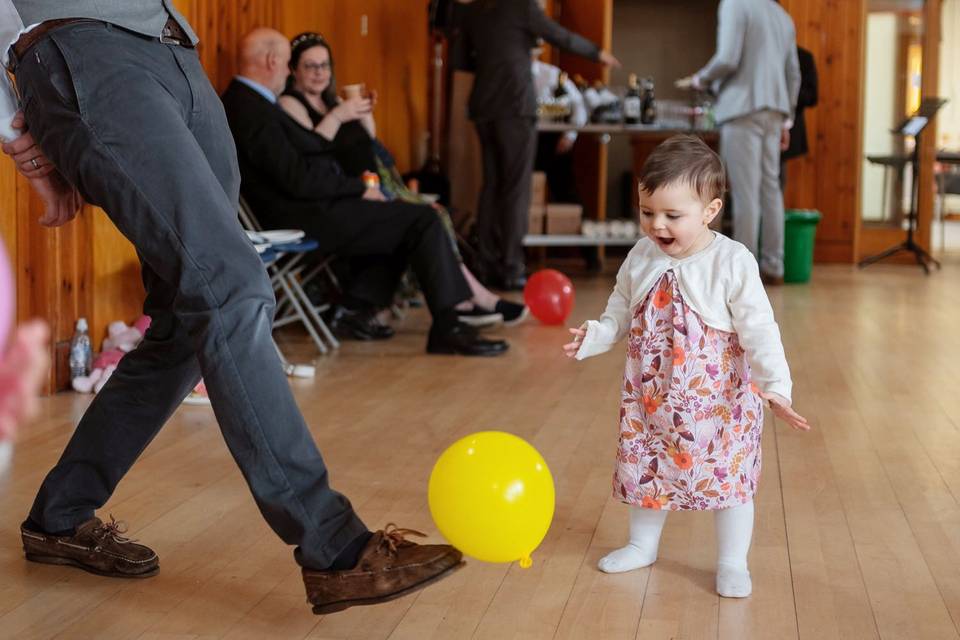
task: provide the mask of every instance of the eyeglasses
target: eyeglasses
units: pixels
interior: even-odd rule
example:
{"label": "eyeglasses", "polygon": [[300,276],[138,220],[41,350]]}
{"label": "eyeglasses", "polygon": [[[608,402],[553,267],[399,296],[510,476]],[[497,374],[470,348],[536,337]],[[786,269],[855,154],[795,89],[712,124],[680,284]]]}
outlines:
{"label": "eyeglasses", "polygon": [[301,66],[306,72],[311,73],[327,72],[331,70],[331,66],[329,62],[316,63],[310,62],[304,62]]}

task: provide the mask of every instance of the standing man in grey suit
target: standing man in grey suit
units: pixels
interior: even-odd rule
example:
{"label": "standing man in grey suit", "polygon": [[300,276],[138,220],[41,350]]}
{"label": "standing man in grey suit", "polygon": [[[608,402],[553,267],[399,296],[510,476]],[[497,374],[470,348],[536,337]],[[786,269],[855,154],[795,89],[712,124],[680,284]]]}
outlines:
{"label": "standing man in grey suit", "polygon": [[[0,108],[0,125],[11,120],[23,133],[2,147],[48,202],[44,223],[51,227],[69,222],[77,213],[78,196],[101,207],[137,250],[147,295],[143,311],[153,319],[141,346],[126,355],[108,383],[90,404],[57,464],[45,478],[20,534],[27,560],[76,567],[108,577],[149,577],[160,569],[156,552],[123,536],[124,527],[94,517],[126,473],[202,375],[220,430],[267,523],[295,552],[315,614],[384,601],[422,586],[461,565],[461,553],[446,545],[418,545],[402,539],[409,530],[390,528],[372,533],[357,516],[348,500],[330,487],[327,469],[291,393],[271,338],[275,297],[264,267],[238,222],[239,173],[237,155],[221,102],[199,63],[194,32],[168,0],[0,0],[0,58],[16,76],[23,115]],[[270,55],[271,64],[287,65],[280,55]]]}
{"label": "standing man in grey suit", "polygon": [[758,259],[763,279],[767,284],[781,284],[783,277],[784,207],[779,178],[781,143],[792,126],[800,85],[800,79],[794,23],[785,10],[774,0],[721,0],[719,7],[717,51],[708,64],[692,76],[677,81],[677,87],[701,89],[712,87],[718,95],[715,107],[715,118],[721,129],[720,147],[730,180],[734,211],[734,239],[747,246]]}
{"label": "standing man in grey suit", "polygon": [[483,183],[477,209],[477,227],[480,257],[479,274],[493,285],[508,290],[522,290],[525,284],[525,267],[522,241],[528,230],[531,180],[537,140],[536,125],[537,102],[529,54],[540,38],[564,50],[610,66],[620,66],[616,58],[585,38],[569,31],[547,17],[536,0],[459,0],[455,21],[459,29],[459,61],[476,75],[469,103],[469,115],[475,124],[481,145],[483,161]]}

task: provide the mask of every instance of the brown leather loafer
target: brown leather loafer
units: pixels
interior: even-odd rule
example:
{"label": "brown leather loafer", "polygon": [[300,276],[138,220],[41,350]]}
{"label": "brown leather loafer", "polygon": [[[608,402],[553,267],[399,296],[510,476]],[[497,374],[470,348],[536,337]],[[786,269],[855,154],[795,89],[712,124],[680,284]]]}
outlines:
{"label": "brown leather loafer", "polygon": [[127,526],[111,518],[111,522],[106,524],[96,517],[79,525],[73,536],[56,536],[35,532],[21,527],[21,535],[26,559],[34,562],[73,566],[102,576],[117,577],[144,578],[156,575],[159,570],[159,562],[157,554],[149,548],[123,536]]}
{"label": "brown leather loafer", "polygon": [[465,564],[459,551],[448,545],[420,545],[404,539],[406,535],[426,536],[422,533],[388,524],[386,529],[375,532],[361,553],[357,566],[352,569],[337,571],[318,571],[304,568],[302,572],[308,600],[315,614],[327,614],[343,610],[353,606],[377,604],[395,599],[418,590],[448,575]]}

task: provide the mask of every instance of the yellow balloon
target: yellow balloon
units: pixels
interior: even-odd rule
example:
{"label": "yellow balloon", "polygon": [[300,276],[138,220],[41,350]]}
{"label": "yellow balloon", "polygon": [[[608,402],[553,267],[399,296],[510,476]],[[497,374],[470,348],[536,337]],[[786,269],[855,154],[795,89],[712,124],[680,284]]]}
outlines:
{"label": "yellow balloon", "polygon": [[511,562],[519,560],[522,567],[529,567],[532,563],[530,556],[546,536],[552,520],[555,502],[555,491],[551,473],[539,452],[524,440],[512,434],[495,431],[485,431],[466,436],[449,447],[437,460],[430,477],[428,495],[431,514],[439,530],[452,545],[467,555],[486,562]]}

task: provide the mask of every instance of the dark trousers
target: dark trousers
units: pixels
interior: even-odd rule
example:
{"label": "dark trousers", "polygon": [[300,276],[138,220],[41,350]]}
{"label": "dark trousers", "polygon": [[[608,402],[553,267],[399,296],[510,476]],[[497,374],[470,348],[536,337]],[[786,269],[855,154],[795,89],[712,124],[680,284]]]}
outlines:
{"label": "dark trousers", "polygon": [[85,413],[57,465],[45,478],[29,516],[46,531],[66,530],[92,517],[202,375],[222,434],[268,524],[286,543],[299,546],[295,557],[305,566],[324,568],[365,529],[346,498],[329,488],[327,470],[291,393],[272,342],[271,328],[275,299],[264,268],[237,221],[239,176],[234,145],[219,99],[206,78],[194,50],[160,43],[101,23],[82,23],[57,29],[32,48],[16,70],[28,126],[44,152],[91,203],[101,206],[138,251],[147,295],[144,310],[153,320],[141,346],[127,355]]}
{"label": "dark trousers", "polygon": [[550,202],[582,204],[577,192],[572,150],[566,153],[557,153],[557,146],[563,133],[547,132],[538,134],[534,169],[544,172],[546,176]]}
{"label": "dark trousers", "polygon": [[475,121],[482,152],[483,180],[477,211],[477,230],[482,269],[491,274],[510,278],[523,275],[525,271],[524,256],[522,241],[528,230],[531,193],[531,177],[536,149],[536,122],[531,117]]}
{"label": "dark trousers", "polygon": [[382,202],[351,198],[338,201],[311,214],[281,216],[277,221],[279,225],[302,229],[319,243],[321,252],[345,258],[359,258],[350,261],[351,274],[344,291],[351,297],[378,307],[389,306],[400,280],[408,266],[412,268],[431,312],[435,317],[444,312],[451,312],[456,304],[470,299],[472,295],[439,215],[431,206],[398,201]]}

